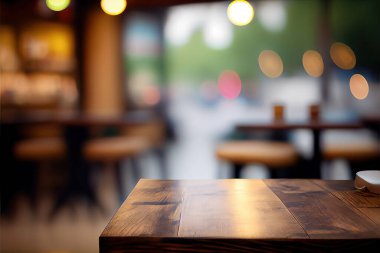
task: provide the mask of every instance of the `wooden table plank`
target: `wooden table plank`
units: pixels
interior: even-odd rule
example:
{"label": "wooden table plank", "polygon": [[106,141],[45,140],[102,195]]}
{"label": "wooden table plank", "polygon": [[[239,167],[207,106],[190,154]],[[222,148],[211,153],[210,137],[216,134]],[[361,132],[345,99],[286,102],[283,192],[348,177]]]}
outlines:
{"label": "wooden table plank", "polygon": [[177,236],[179,224],[182,201],[182,193],[178,187],[176,182],[145,180],[140,180],[133,191],[112,219],[103,232],[101,237],[132,237],[145,236],[164,237]]}
{"label": "wooden table plank", "polygon": [[342,180],[343,181],[329,180],[314,180],[313,182],[323,188],[330,192],[335,196],[345,202],[348,203],[357,208],[380,208],[380,195],[365,191],[360,191],[355,189],[352,181],[348,181]]}
{"label": "wooden table plank", "polygon": [[178,237],[213,237],[220,238],[227,237],[232,239],[237,238],[308,238],[304,231],[282,203],[272,191],[260,180],[235,180],[214,181],[210,181],[206,184],[212,191],[207,191],[200,187],[195,190],[188,190],[184,192],[184,200]]}
{"label": "wooden table plank", "polygon": [[348,181],[320,180],[315,180],[314,182],[323,188],[331,192],[335,196],[346,203],[356,208],[369,218],[371,220],[379,226],[380,226],[380,195],[365,191],[356,190],[353,185],[352,181]]}
{"label": "wooden table plank", "polygon": [[315,180],[271,180],[269,179],[264,181],[282,201],[288,209],[300,223],[310,237],[318,239],[337,239],[380,238],[380,231],[379,226],[356,208],[342,201],[331,193],[318,185]]}
{"label": "wooden table plank", "polygon": [[[371,205],[378,200],[363,201],[350,197],[337,193],[346,192],[356,193],[350,181],[286,180],[233,180],[199,180],[193,181],[141,180],[108,225],[100,237],[99,242],[100,252],[271,252],[275,251],[288,252],[337,252],[361,252],[380,247],[379,207],[366,208],[366,205]],[[354,207],[353,203],[358,204],[359,208]]]}
{"label": "wooden table plank", "polygon": [[379,231],[380,229],[380,208],[359,208],[359,210],[365,214],[368,217],[375,223],[378,225]]}

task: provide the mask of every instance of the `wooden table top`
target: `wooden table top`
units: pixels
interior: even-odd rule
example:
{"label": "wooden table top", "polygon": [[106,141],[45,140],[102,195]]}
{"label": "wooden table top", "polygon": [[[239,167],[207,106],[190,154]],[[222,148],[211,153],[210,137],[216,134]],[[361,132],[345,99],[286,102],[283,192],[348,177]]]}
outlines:
{"label": "wooden table top", "polygon": [[367,126],[361,121],[345,121],[347,122],[341,121],[311,121],[299,122],[277,121],[269,121],[267,122],[252,122],[240,123],[235,126],[236,130],[241,131],[245,131],[268,130],[283,130],[306,129],[317,130],[332,129],[361,129]]}
{"label": "wooden table top", "polygon": [[288,179],[229,179],[225,180],[190,180],[186,181],[164,180],[140,180],[133,191],[114,216],[101,235],[99,240],[101,252],[158,252],[162,251],[177,252],[191,251],[214,252],[235,252],[270,251],[278,249],[284,251],[305,250],[328,251],[337,249],[347,251],[362,251],[380,244],[380,195],[354,190],[353,181],[335,181]]}
{"label": "wooden table top", "polygon": [[42,112],[24,113],[2,113],[0,122],[3,124],[58,124],[68,126],[115,126],[136,125],[154,121],[158,119],[158,118],[153,111],[131,111],[119,116],[99,116],[75,112],[63,113]]}

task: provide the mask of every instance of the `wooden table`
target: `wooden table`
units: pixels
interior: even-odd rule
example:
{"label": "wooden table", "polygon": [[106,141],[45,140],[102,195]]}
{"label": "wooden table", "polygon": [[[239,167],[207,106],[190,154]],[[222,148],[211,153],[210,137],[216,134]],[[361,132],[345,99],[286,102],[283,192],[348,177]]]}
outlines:
{"label": "wooden table", "polygon": [[84,143],[90,138],[90,131],[92,127],[123,127],[141,125],[156,120],[157,116],[153,113],[149,111],[131,111],[124,115],[118,117],[114,116],[107,117],[101,116],[96,116],[75,112],[63,113],[42,112],[25,113],[5,112],[1,114],[1,135],[2,139],[1,146],[1,153],[3,156],[2,164],[6,169],[1,170],[1,190],[3,199],[1,207],[2,213],[7,211],[7,206],[14,194],[9,188],[18,183],[16,177],[12,174],[16,168],[16,159],[13,153],[15,143],[21,139],[20,132],[20,128],[28,125],[39,124],[56,124],[64,127],[64,137],[67,148],[68,174],[68,183],[58,196],[52,210],[52,217],[56,214],[61,207],[72,197],[83,196],[92,204],[99,206],[94,190],[90,185],[90,167],[88,162],[82,155]]}
{"label": "wooden table", "polygon": [[99,238],[100,252],[256,252],[271,252],[276,251],[287,252],[310,251],[314,252],[319,251],[365,252],[380,246],[380,195],[357,191],[353,187],[353,181],[333,181],[290,179],[269,179],[265,180],[247,179],[228,179],[222,180],[178,181],[162,180],[141,180],[107,226]]}
{"label": "wooden table", "polygon": [[326,130],[354,130],[363,129],[367,127],[365,123],[361,121],[348,121],[344,122],[340,121],[318,121],[296,122],[275,121],[271,122],[259,122],[243,123],[236,125],[235,130],[242,132],[252,132],[264,130],[277,131],[284,131],[302,129],[312,130],[313,142],[312,165],[308,171],[307,176],[309,178],[321,178],[322,151],[321,148],[321,131]]}

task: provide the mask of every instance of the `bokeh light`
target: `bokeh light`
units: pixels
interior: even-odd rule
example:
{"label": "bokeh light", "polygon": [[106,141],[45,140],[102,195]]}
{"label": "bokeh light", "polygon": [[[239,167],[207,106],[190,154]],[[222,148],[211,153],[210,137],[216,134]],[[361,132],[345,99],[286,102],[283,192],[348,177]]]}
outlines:
{"label": "bokeh light", "polygon": [[259,66],[262,72],[267,76],[271,78],[275,78],[280,76],[283,72],[283,63],[280,56],[275,52],[271,50],[265,50],[260,53],[259,58]]}
{"label": "bokeh light", "polygon": [[256,9],[257,11],[257,15],[258,19],[263,26],[269,31],[274,32],[278,32],[283,30],[286,24],[287,15],[286,12],[285,1],[281,0],[267,0],[259,3],[259,5]]}
{"label": "bokeh light", "polygon": [[324,70],[324,65],[323,60],[319,52],[312,50],[308,50],[303,54],[302,61],[303,66],[305,70],[308,75],[314,77],[318,77],[322,75]]}
{"label": "bokeh light", "polygon": [[365,99],[368,95],[369,91],[369,86],[367,80],[362,75],[358,74],[354,74],[350,79],[350,90],[352,94],[356,99],[361,100]]}
{"label": "bokeh light", "polygon": [[204,6],[196,5],[188,5],[184,6],[180,5],[178,6],[171,7],[168,11],[164,30],[165,38],[171,45],[176,46],[182,46],[188,43],[188,42],[195,32],[203,26],[204,17],[208,14],[207,10]]}
{"label": "bokeh light", "polygon": [[[205,21],[203,25],[203,38],[206,45],[212,49],[218,50],[228,48],[232,42],[233,34],[233,26],[228,20],[225,14],[225,6],[220,4],[215,4],[210,6],[206,15]],[[184,29],[183,27],[180,29]]]}
{"label": "bokeh light", "polygon": [[158,104],[160,101],[161,96],[160,93],[159,88],[156,86],[151,85],[146,87],[145,90],[142,95],[143,101],[146,104],[152,106]]}
{"label": "bokeh light", "polygon": [[101,3],[101,7],[104,12],[110,15],[118,15],[122,13],[125,9],[127,5],[127,1],[125,0],[102,0]]}
{"label": "bokeh light", "polygon": [[223,71],[219,77],[218,84],[221,94],[224,98],[231,99],[238,97],[241,91],[241,80],[238,74],[234,71],[230,70],[225,70],[227,71]]}
{"label": "bokeh light", "polygon": [[46,6],[50,9],[54,11],[61,11],[65,9],[69,6],[70,2],[70,0],[46,0]]}
{"label": "bokeh light", "polygon": [[355,54],[351,48],[347,45],[343,43],[338,42],[334,43],[333,43],[330,49],[330,55],[334,63],[340,68],[345,70],[349,70],[354,68],[356,64],[356,58]]}
{"label": "bokeh light", "polygon": [[239,26],[243,26],[249,24],[252,20],[254,16],[254,10],[251,4],[248,2],[244,0],[236,0],[232,2],[228,6],[227,10],[227,14],[230,21],[235,25]]}

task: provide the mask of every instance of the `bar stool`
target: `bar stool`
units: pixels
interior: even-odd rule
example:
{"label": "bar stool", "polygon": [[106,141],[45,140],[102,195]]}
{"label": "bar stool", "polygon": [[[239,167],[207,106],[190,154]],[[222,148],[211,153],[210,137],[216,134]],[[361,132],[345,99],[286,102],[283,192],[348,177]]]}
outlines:
{"label": "bar stool", "polygon": [[241,177],[241,171],[244,165],[255,163],[265,165],[269,170],[271,178],[275,178],[279,176],[279,171],[290,167],[296,164],[298,156],[295,148],[290,144],[284,142],[268,141],[255,141],[231,141],[220,144],[216,150],[216,154],[219,159],[233,164],[233,175],[236,179]]}
{"label": "bar stool", "polygon": [[[22,173],[21,177],[26,179],[24,187],[27,187],[33,209],[35,208],[37,203],[37,189],[41,186],[41,182],[46,182],[46,180],[41,180],[41,176],[47,173],[51,169],[53,164],[62,165],[62,161],[65,159],[66,153],[66,148],[64,140],[59,137],[38,137],[34,138],[27,138],[16,143],[13,150],[15,158],[20,161],[18,168],[19,173]],[[20,169],[27,167],[27,169]]]}
{"label": "bar stool", "polygon": [[14,151],[16,158],[23,160],[28,160],[40,162],[46,162],[62,159],[65,157],[66,148],[65,145],[64,140],[58,137],[46,137],[42,138],[32,138],[20,141],[16,143]]}
{"label": "bar stool", "polygon": [[362,170],[368,169],[372,169],[376,170],[380,169],[380,142],[366,141],[365,142],[343,143],[345,144],[332,143],[326,144],[323,149],[323,155],[324,159],[328,162],[338,159],[343,159],[348,161],[350,167],[351,173],[352,178],[355,178],[356,172]]}
{"label": "bar stool", "polygon": [[27,160],[39,162],[49,162],[65,158],[66,148],[65,143],[63,137],[62,139],[63,133],[62,128],[54,124],[37,124],[25,127],[20,130],[21,135],[24,139],[16,143],[14,147],[14,153],[16,158],[22,160]]}
{"label": "bar stool", "polygon": [[149,146],[148,140],[138,137],[119,136],[115,137],[107,137],[97,138],[87,141],[84,146],[83,150],[83,154],[86,160],[93,162],[99,162],[104,164],[108,164],[112,165],[115,169],[115,175],[120,202],[124,200],[124,188],[123,181],[121,176],[122,166],[121,162],[125,159],[130,159],[135,170],[136,173],[138,169],[137,165],[134,160],[137,156],[144,152]]}

